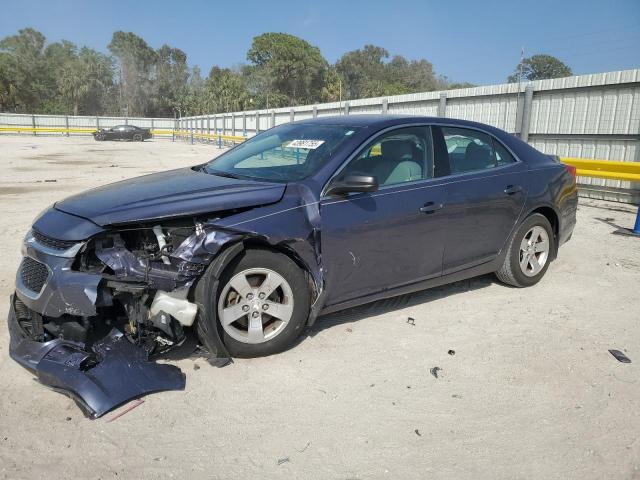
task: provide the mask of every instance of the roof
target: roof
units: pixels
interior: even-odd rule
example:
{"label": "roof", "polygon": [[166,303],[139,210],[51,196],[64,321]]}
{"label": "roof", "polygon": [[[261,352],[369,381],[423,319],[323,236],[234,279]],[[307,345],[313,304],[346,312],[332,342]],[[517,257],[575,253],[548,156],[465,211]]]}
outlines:
{"label": "roof", "polygon": [[380,129],[392,126],[406,124],[406,123],[423,122],[433,124],[443,124],[461,126],[480,127],[487,130],[499,130],[494,127],[476,122],[465,120],[441,117],[435,117],[404,115],[368,114],[364,115],[360,114],[349,115],[320,117],[298,121],[295,123],[304,124],[339,125],[354,127],[372,127],[376,129]]}

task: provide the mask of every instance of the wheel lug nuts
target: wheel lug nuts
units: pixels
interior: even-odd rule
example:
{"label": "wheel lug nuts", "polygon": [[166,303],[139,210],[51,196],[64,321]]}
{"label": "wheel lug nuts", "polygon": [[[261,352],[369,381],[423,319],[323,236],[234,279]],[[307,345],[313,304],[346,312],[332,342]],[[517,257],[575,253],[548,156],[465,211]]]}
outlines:
{"label": "wheel lug nuts", "polygon": [[252,293],[248,293],[246,296],[247,300],[252,300],[254,296]]}
{"label": "wheel lug nuts", "polygon": [[242,308],[243,311],[246,312],[249,310],[249,306],[248,305],[244,305]]}
{"label": "wheel lug nuts", "polygon": [[265,293],[261,292],[260,294],[259,292],[259,297],[260,299],[264,299],[265,297]]}
{"label": "wheel lug nuts", "polygon": [[262,310],[268,310],[269,306],[268,304],[263,304],[262,308],[264,309]]}
{"label": "wheel lug nuts", "polygon": [[259,312],[256,311],[252,313],[252,317],[255,318],[257,318],[259,316]]}

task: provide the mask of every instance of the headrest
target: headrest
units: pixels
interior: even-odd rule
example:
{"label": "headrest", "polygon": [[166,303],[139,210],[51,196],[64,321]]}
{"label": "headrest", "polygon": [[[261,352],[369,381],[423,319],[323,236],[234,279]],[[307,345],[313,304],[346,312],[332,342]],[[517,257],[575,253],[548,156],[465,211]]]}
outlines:
{"label": "headrest", "polygon": [[465,153],[465,160],[467,160],[478,164],[479,166],[487,164],[490,158],[491,153],[490,149],[479,145],[473,141],[468,144]]}
{"label": "headrest", "polygon": [[382,156],[388,159],[398,160],[407,159],[413,159],[413,153],[412,142],[408,140],[389,140],[382,142],[381,147]]}

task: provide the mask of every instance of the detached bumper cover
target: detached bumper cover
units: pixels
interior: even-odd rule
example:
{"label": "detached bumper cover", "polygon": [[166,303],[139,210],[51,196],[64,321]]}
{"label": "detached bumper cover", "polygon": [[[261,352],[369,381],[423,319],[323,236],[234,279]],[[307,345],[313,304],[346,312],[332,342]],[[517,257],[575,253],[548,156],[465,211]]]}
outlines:
{"label": "detached bumper cover", "polygon": [[8,320],[10,339],[10,356],[21,365],[35,374],[40,382],[73,398],[88,416],[96,418],[126,402],[150,393],[169,390],[185,390],[185,375],[175,366],[157,364],[148,360],[147,356],[143,349],[131,344],[122,333],[115,329],[99,342],[95,343],[90,351],[86,350],[82,344],[58,339],[43,343],[34,341],[26,337],[19,324],[14,306],[14,300],[12,296]]}

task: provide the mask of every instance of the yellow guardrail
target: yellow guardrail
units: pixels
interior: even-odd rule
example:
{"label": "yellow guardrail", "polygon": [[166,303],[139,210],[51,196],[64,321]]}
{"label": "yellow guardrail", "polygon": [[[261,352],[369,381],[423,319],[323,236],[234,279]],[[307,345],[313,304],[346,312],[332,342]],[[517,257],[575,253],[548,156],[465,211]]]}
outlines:
{"label": "yellow guardrail", "polygon": [[[0,132],[52,133],[93,133],[97,131],[97,128],[73,128],[51,127],[31,127],[9,126],[0,126]],[[216,140],[220,139],[224,141],[241,142],[247,139],[242,136],[223,135],[199,133],[193,132],[193,138]],[[150,132],[154,135],[164,135],[169,136],[174,135],[177,137],[191,137],[191,132],[186,130],[156,129],[151,129]]]}
{"label": "yellow guardrail", "polygon": [[[216,140],[220,139],[224,141],[240,142],[244,142],[247,138],[243,136],[221,135],[213,133],[210,134],[206,133],[199,133],[193,132],[193,138],[207,139]],[[192,134],[190,130],[176,130],[175,135],[179,137],[183,137],[190,138]]]}
{"label": "yellow guardrail", "polygon": [[636,181],[640,182],[640,162],[629,162],[602,160],[596,160],[568,157],[559,157],[562,162],[575,167],[579,176],[621,180]]}

